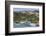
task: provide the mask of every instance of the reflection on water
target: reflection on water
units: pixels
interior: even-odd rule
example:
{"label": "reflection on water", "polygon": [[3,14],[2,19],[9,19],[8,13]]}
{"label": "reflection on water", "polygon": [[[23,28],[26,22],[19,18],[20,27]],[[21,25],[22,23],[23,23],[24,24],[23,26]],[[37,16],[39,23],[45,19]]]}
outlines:
{"label": "reflection on water", "polygon": [[30,27],[38,27],[39,25],[38,24],[34,24],[30,22],[27,22],[23,23],[14,23],[13,27],[14,25],[14,28],[19,28]]}

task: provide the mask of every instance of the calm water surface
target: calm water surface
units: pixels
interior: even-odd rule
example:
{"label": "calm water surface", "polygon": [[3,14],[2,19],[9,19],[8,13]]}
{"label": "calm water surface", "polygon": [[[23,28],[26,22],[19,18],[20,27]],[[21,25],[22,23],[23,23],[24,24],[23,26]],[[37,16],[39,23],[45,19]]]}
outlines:
{"label": "calm water surface", "polygon": [[38,27],[38,25],[36,25],[30,22],[31,23],[26,22],[28,23],[14,23],[13,27],[14,25],[14,28],[19,28],[30,27]]}

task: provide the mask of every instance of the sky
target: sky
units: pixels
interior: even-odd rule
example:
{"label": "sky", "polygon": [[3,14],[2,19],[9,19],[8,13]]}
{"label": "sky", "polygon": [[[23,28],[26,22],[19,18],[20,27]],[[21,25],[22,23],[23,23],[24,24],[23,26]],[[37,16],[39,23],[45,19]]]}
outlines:
{"label": "sky", "polygon": [[37,8],[14,8],[13,11],[18,11],[16,12],[21,11],[32,11],[36,10],[39,11],[39,9]]}

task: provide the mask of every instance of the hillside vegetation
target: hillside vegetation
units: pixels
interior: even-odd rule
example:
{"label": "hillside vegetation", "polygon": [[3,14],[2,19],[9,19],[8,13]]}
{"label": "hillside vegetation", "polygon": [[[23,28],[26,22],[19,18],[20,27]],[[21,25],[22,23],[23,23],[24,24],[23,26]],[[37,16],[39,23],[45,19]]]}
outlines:
{"label": "hillside vegetation", "polygon": [[39,13],[35,13],[31,12],[32,13],[28,12],[14,12],[14,16],[13,19],[14,17],[14,22],[18,23],[22,21],[30,21],[32,23],[38,23],[39,21]]}

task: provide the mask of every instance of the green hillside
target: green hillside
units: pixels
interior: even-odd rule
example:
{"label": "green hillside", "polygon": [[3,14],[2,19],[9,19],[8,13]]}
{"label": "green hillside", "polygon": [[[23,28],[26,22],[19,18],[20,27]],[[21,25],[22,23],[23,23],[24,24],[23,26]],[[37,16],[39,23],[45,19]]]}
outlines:
{"label": "green hillside", "polygon": [[[39,14],[36,13],[36,14],[35,13],[32,14],[33,13],[25,12],[25,13],[22,13],[22,12],[14,12],[14,17],[13,18],[15,19],[13,20],[14,22],[19,23],[20,21],[29,21],[33,23],[38,23],[39,22]],[[37,15],[36,15],[37,14]]]}

